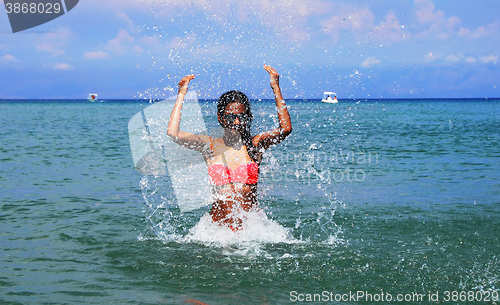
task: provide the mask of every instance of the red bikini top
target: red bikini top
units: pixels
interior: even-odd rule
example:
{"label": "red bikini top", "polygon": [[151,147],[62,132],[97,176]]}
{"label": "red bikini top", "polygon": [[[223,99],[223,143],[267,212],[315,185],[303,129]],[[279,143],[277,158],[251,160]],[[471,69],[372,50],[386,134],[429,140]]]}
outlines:
{"label": "red bikini top", "polygon": [[221,164],[214,164],[208,168],[208,174],[210,178],[211,184],[216,185],[224,185],[233,182],[238,182],[246,184],[256,184],[258,181],[258,164],[254,162],[250,162],[241,165],[233,170],[228,167]]}

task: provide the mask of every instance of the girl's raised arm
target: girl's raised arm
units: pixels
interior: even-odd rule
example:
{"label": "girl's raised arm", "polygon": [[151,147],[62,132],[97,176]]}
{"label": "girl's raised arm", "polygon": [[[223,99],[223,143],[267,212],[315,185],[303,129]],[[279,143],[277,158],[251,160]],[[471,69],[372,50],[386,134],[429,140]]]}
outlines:
{"label": "girl's raised arm", "polygon": [[170,117],[167,131],[167,135],[176,143],[184,146],[190,149],[196,150],[202,152],[204,151],[205,147],[209,140],[208,136],[197,135],[186,132],[180,130],[180,125],[181,119],[182,109],[184,98],[188,91],[189,82],[196,77],[192,74],[184,77],[179,83],[179,88],[176,102],[173,109]]}
{"label": "girl's raised arm", "polygon": [[271,67],[267,65],[264,65],[264,69],[269,73],[270,77],[270,84],[275,96],[276,103],[279,123],[279,127],[273,130],[259,134],[253,138],[253,142],[255,146],[259,147],[263,147],[265,149],[272,145],[277,144],[284,140],[292,131],[292,126],[290,117],[288,109],[282,96],[281,91],[279,85],[279,74]]}

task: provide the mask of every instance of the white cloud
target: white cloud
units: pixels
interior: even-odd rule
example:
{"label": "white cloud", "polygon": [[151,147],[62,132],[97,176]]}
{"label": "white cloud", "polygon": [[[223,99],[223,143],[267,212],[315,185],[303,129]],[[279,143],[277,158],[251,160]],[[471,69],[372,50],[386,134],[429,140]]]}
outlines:
{"label": "white cloud", "polygon": [[36,48],[38,51],[50,53],[50,54],[55,56],[62,55],[66,53],[63,49],[74,37],[69,29],[60,27],[56,31],[45,34],[38,40],[40,42],[36,44]]}
{"label": "white cloud", "polygon": [[71,39],[74,35],[70,29],[63,27],[59,27],[57,30],[44,34],[43,37],[44,40],[63,41],[67,41]]}
{"label": "white cloud", "polygon": [[346,31],[355,35],[358,39],[362,39],[380,41],[400,41],[404,39],[411,38],[411,33],[407,30],[405,30],[395,13],[392,11],[385,15],[384,19],[377,23],[376,24],[374,16],[369,8],[359,8],[348,6],[344,6],[338,9],[338,14],[320,23],[325,32],[337,39],[339,38],[342,31]]}
{"label": "white cloud", "polygon": [[463,36],[471,38],[480,38],[498,34],[500,27],[500,21],[496,20],[483,26],[480,26],[473,30],[467,28],[460,25],[462,20],[458,17],[454,16],[447,18],[444,11],[440,10],[436,10],[434,2],[431,0],[414,0],[415,6],[419,9],[415,12],[418,22],[429,27],[416,35],[418,38],[424,38],[431,37],[441,39],[447,39],[453,36]]}
{"label": "white cloud", "polygon": [[435,13],[435,4],[430,0],[415,0],[414,3],[419,9],[415,13],[419,22],[422,23],[430,23],[434,24],[439,23],[443,23],[445,20],[445,15],[444,11],[440,10]]}
{"label": "white cloud", "polygon": [[498,60],[498,56],[490,55],[488,56],[484,56],[480,57],[480,59],[479,60],[484,63],[488,63],[492,62],[492,63],[496,64],[496,63]]}
{"label": "white cloud", "polygon": [[135,40],[135,38],[130,35],[126,30],[122,29],[120,29],[117,35],[114,39],[109,40],[106,49],[116,54],[125,54],[130,47],[130,46]]}
{"label": "white cloud", "polygon": [[345,32],[355,36],[358,41],[401,41],[411,39],[415,37],[421,39],[432,38],[441,40],[445,40],[455,36],[468,36],[476,38],[494,35],[500,31],[500,21],[496,21],[483,26],[479,26],[474,31],[461,26],[461,19],[457,16],[447,16],[445,11],[437,9],[435,3],[431,0],[414,0],[414,7],[413,12],[416,18],[414,23],[406,23],[404,27],[400,19],[408,20],[408,17],[403,17],[397,9],[398,5],[392,5],[392,9],[380,21],[375,19],[380,13],[380,9],[370,4],[365,7],[357,7],[347,4],[344,5],[340,4],[329,10],[321,10],[318,12],[331,12],[331,16],[321,21],[322,30],[326,33],[330,35],[336,40],[344,36]]}
{"label": "white cloud", "polygon": [[130,23],[133,21],[128,17],[129,16],[124,13],[117,12],[116,15],[119,18],[124,20],[129,23]]}
{"label": "white cloud", "polygon": [[379,25],[375,26],[375,32],[380,40],[384,41],[387,40],[395,41],[399,41],[403,39],[408,39],[412,36],[410,32],[404,29],[404,28],[394,12],[391,12],[385,16],[385,18]]}
{"label": "white cloud", "polygon": [[[478,58],[471,56],[466,57],[462,54],[458,54],[458,55],[454,54],[450,54],[445,58],[447,61],[454,62],[465,61],[466,63],[473,64],[477,62],[478,62]],[[495,64],[498,60],[498,56],[492,55],[485,55],[487,56],[483,56],[479,57],[479,61],[486,64],[491,63]]]}
{"label": "white cloud", "polygon": [[55,63],[53,67],[55,68],[53,69],[62,70],[69,70],[74,68],[69,64],[67,63]]}
{"label": "white cloud", "polygon": [[45,52],[49,53],[53,55],[61,55],[65,54],[65,51],[60,48],[58,43],[50,43],[46,42],[48,43],[42,43],[37,45],[36,48],[39,51]]}
{"label": "white cloud", "polygon": [[432,62],[440,58],[441,56],[437,54],[432,54],[434,53],[430,52],[426,54],[424,60],[426,62]]}
{"label": "white cloud", "polygon": [[380,63],[381,61],[377,59],[374,57],[369,57],[363,62],[361,64],[362,67],[369,67]]}
{"label": "white cloud", "polygon": [[92,51],[90,52],[85,52],[84,55],[84,59],[104,59],[109,58],[109,54],[107,52],[101,51],[96,51],[92,52]]}
{"label": "white cloud", "polygon": [[475,29],[476,30],[471,30],[467,28],[461,27],[456,35],[463,36],[474,38],[480,38],[492,35],[497,34],[500,28],[500,21],[495,21],[484,26],[480,26]]}
{"label": "white cloud", "polygon": [[16,59],[13,55],[7,54],[2,57],[0,57],[0,59],[4,60],[5,61],[16,61]]}
{"label": "white cloud", "polygon": [[[256,0],[248,2],[235,1],[238,5],[238,11],[241,16],[245,15],[251,11],[250,18],[255,17],[261,20],[261,24],[274,29],[276,33],[280,33],[285,39],[294,42],[300,42],[308,40],[311,30],[305,26],[305,22],[313,15],[330,10],[331,4],[318,0],[311,0],[307,1],[301,0],[275,1],[267,0]],[[246,16],[241,20],[246,20]],[[250,6],[248,7],[249,2]]]}
{"label": "white cloud", "polygon": [[459,55],[452,54],[448,55],[445,59],[448,60],[446,61],[457,62],[463,58],[463,55]]}
{"label": "white cloud", "polygon": [[136,54],[140,54],[144,52],[144,51],[140,46],[136,45],[137,46],[134,46],[133,50]]}
{"label": "white cloud", "polygon": [[477,59],[471,56],[470,56],[466,58],[466,62],[472,64],[477,62]]}
{"label": "white cloud", "polygon": [[367,33],[372,27],[374,19],[373,15],[368,8],[358,8],[345,5],[338,8],[338,14],[328,19],[321,22],[322,28],[323,26],[325,32],[331,34],[336,40],[340,35],[340,31],[349,31],[353,32],[357,36]]}
{"label": "white cloud", "polygon": [[414,0],[415,6],[419,9],[415,12],[418,22],[429,27],[416,35],[419,38],[431,37],[441,39],[447,39],[461,30],[459,26],[461,21],[459,17],[453,16],[447,19],[443,10],[435,10],[435,3],[431,0]]}
{"label": "white cloud", "polygon": [[460,27],[457,33],[458,36],[465,36],[470,34],[471,32],[471,30],[467,28],[463,27]]}

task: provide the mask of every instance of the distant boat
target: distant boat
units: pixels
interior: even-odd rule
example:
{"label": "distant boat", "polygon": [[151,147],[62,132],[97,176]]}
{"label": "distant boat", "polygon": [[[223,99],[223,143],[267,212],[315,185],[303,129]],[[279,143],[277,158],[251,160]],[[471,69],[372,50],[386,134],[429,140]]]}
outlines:
{"label": "distant boat", "polygon": [[[324,97],[321,101],[324,103],[338,103],[337,96],[336,98],[336,93],[332,92],[324,92]],[[333,95],[333,99],[332,97]]]}
{"label": "distant boat", "polygon": [[96,102],[97,100],[98,95],[93,93],[92,93],[88,95],[87,101],[90,102]]}

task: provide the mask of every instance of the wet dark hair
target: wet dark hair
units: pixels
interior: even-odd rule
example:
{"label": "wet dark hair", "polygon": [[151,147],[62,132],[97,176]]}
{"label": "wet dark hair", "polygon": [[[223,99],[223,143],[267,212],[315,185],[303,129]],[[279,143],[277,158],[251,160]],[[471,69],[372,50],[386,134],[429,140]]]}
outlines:
{"label": "wet dark hair", "polygon": [[243,93],[239,91],[233,90],[225,93],[221,95],[217,104],[217,110],[218,114],[222,116],[225,112],[227,106],[232,103],[234,102],[238,102],[245,106],[246,110],[246,113],[250,116],[251,120],[253,117],[251,113],[250,103],[248,97]]}
{"label": "wet dark hair", "polygon": [[[237,102],[245,106],[246,112],[250,119],[250,124],[253,117],[250,106],[250,102],[247,96],[243,93],[239,91],[233,90],[225,93],[221,95],[218,101],[217,106],[217,112],[221,118],[225,113],[227,106],[232,103]],[[247,149],[249,156],[256,162],[258,158],[257,148],[253,145],[252,138],[253,138],[250,133],[250,129],[245,128],[245,129],[242,133],[242,140]],[[219,122],[222,126],[222,123],[219,119]],[[250,125],[248,123],[248,128]]]}

